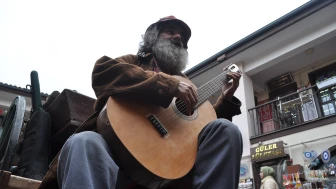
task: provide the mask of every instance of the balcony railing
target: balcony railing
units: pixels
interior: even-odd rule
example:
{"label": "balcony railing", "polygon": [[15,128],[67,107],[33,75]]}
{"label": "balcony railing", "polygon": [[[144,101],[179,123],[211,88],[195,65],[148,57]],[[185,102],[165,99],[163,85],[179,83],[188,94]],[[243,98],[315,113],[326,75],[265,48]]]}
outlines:
{"label": "balcony railing", "polygon": [[[279,98],[253,108],[249,109],[251,133],[251,137],[253,137],[299,125],[316,120],[317,119],[335,114],[336,98],[336,86],[329,87],[328,89],[320,90],[313,90],[317,88],[315,85],[310,87],[288,95]],[[326,103],[326,97],[324,96],[328,96],[328,103]]]}

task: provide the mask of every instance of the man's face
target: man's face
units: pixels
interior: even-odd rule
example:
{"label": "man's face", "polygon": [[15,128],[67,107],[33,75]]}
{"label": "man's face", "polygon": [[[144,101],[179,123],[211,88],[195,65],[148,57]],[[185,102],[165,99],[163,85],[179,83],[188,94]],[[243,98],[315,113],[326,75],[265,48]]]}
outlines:
{"label": "man's face", "polygon": [[164,39],[169,40],[175,45],[183,48],[183,42],[182,44],[183,38],[182,29],[177,26],[172,26],[174,25],[167,24],[162,28],[160,32],[159,37],[160,38]]}
{"label": "man's face", "polygon": [[178,72],[184,70],[188,62],[188,54],[187,49],[183,48],[183,44],[182,41],[183,39],[182,30],[178,27],[171,25],[166,24],[162,29],[161,29],[157,39],[154,44],[153,47],[152,51],[154,55],[158,61],[158,64],[161,69]]}

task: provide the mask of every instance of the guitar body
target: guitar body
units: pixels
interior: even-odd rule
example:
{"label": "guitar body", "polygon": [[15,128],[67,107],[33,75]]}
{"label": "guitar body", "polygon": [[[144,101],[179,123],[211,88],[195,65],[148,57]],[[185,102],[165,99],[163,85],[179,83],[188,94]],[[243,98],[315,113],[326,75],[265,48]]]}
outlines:
{"label": "guitar body", "polygon": [[[107,103],[107,113],[109,120],[114,132],[123,144],[138,161],[146,168],[153,173],[163,178],[170,179],[174,179],[179,178],[187,174],[191,169],[194,164],[196,156],[198,140],[198,136],[201,130],[210,122],[216,119],[216,114],[212,106],[209,102],[204,103],[194,112],[195,116],[186,116],[177,114],[171,105],[166,109],[155,106],[147,106],[139,104],[123,99],[115,99],[110,97]],[[165,138],[161,136],[159,132],[155,128],[147,118],[147,114],[154,114],[167,130],[169,136]]]}
{"label": "guitar body", "polygon": [[[113,158],[122,171],[131,177],[136,182],[148,188],[156,188],[165,184],[164,182],[183,177],[191,170],[195,162],[198,146],[198,138],[199,134],[206,125],[217,118],[215,111],[209,101],[206,100],[211,94],[208,89],[215,87],[218,91],[222,86],[224,81],[228,81],[224,73],[202,86],[198,90],[198,97],[203,98],[197,106],[192,115],[187,116],[183,113],[185,110],[178,99],[174,98],[169,107],[165,109],[157,106],[151,106],[120,97],[109,97],[107,102],[105,115],[108,119],[108,124],[101,124],[99,117],[97,121],[98,132],[104,137],[112,151]],[[238,67],[230,64],[229,71],[236,71]],[[191,82],[183,78],[179,77],[180,81]]]}

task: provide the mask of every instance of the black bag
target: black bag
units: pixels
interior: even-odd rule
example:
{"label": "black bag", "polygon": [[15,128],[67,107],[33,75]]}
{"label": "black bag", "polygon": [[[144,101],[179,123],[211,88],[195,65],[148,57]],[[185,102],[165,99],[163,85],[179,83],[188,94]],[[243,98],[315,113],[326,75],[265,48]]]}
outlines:
{"label": "black bag", "polygon": [[18,170],[14,173],[20,176],[37,180],[42,180],[48,170],[49,160],[49,142],[48,144],[49,139],[51,126],[51,122],[50,115],[46,111],[41,108],[37,108],[34,112],[30,119],[29,123],[27,125],[25,135],[22,146],[22,150],[20,158],[18,165]]}

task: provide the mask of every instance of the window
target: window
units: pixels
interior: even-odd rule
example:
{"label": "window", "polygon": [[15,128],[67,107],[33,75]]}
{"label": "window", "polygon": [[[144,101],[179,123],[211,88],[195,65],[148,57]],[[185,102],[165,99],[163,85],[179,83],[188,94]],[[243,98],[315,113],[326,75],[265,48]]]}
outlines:
{"label": "window", "polygon": [[322,110],[322,114],[325,116],[331,115],[336,113],[335,108],[336,110],[336,86],[332,86],[332,87],[327,88],[320,91],[319,94],[320,105]]}
{"label": "window", "polygon": [[336,62],[319,69],[312,72],[308,73],[309,80],[312,86],[313,85],[317,84],[316,91],[315,89],[317,96],[319,105],[316,107],[319,107],[319,114],[320,116],[324,116],[335,115],[336,113],[336,85],[335,81],[336,75]]}

